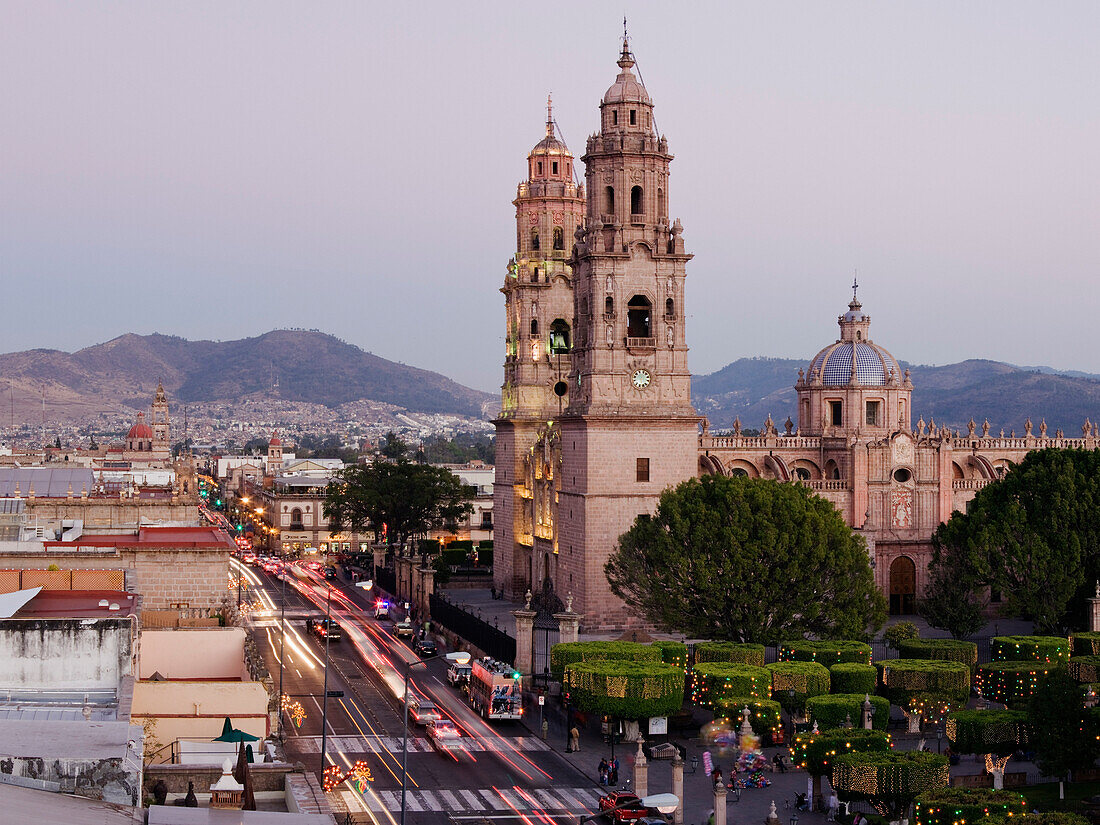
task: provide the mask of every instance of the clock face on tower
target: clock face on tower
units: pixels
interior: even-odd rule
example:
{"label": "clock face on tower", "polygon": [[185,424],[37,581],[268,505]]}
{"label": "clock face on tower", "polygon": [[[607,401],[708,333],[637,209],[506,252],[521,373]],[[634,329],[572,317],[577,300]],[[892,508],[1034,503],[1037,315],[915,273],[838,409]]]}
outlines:
{"label": "clock face on tower", "polygon": [[648,387],[651,381],[651,376],[648,370],[644,369],[639,369],[634,372],[631,379],[632,385],[638,389],[644,389]]}

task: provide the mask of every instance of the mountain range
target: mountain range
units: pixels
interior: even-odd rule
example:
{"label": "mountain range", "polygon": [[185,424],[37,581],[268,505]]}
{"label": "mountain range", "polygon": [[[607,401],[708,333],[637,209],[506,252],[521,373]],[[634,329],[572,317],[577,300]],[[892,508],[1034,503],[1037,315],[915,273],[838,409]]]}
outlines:
{"label": "mountain range", "polygon": [[[499,397],[463,386],[437,373],[390,361],[318,331],[276,330],[256,337],[231,341],[192,341],[175,336],[127,334],[73,353],[39,349],[0,355],[0,386],[9,385],[15,421],[38,421],[43,398],[48,406],[50,419],[76,421],[109,412],[147,408],[158,380],[162,382],[173,404],[224,402],[231,404],[248,400],[311,402],[332,407],[362,399],[393,404],[413,412],[454,414],[476,418],[491,418],[499,408]],[[1021,432],[1029,415],[1036,429],[1044,418],[1052,435],[1059,428],[1076,435],[1086,417],[1100,421],[1100,375],[1058,371],[1048,367],[1022,367],[988,360],[970,360],[944,366],[901,365],[911,369],[913,386],[912,415],[963,430],[971,416],[979,425],[988,418],[992,431]],[[794,384],[804,359],[742,358],[713,373],[693,377],[692,395],[697,410],[708,418],[713,429],[729,429],[738,417],[745,428],[759,428],[769,414],[780,427],[788,415],[797,419]]]}

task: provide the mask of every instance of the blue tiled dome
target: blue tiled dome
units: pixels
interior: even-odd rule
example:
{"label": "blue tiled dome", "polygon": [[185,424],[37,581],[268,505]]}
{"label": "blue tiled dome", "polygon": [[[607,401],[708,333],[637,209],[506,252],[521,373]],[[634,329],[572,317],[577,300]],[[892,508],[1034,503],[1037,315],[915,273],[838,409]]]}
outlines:
{"label": "blue tiled dome", "polygon": [[882,386],[897,378],[899,374],[899,367],[893,356],[880,347],[864,342],[841,341],[825,348],[812,360],[809,371],[810,379],[814,380],[819,372],[824,386],[843,386],[848,384],[851,379],[854,359],[855,372],[858,382],[866,386]]}

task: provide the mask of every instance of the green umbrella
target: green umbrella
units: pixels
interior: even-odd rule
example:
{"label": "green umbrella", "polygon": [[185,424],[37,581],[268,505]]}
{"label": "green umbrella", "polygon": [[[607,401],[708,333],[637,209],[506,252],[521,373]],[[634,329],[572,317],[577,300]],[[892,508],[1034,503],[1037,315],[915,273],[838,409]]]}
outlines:
{"label": "green umbrella", "polygon": [[260,737],[255,736],[233,727],[230,718],[226,717],[223,725],[223,729],[220,736],[215,738],[213,741],[231,742],[249,742],[258,741]]}

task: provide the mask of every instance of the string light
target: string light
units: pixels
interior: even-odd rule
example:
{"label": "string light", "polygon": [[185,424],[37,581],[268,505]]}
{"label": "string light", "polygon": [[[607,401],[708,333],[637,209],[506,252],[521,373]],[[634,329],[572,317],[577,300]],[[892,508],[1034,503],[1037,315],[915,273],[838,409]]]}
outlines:
{"label": "string light", "polygon": [[283,693],[280,704],[281,710],[289,714],[296,726],[300,728],[307,715],[302,705],[298,702],[287,695]]}
{"label": "string light", "polygon": [[357,791],[361,794],[365,793],[369,784],[373,783],[374,779],[369,767],[366,762],[361,760],[356,762],[345,772],[338,765],[330,765],[323,771],[323,788],[326,793],[332,790],[345,781],[349,781],[355,786]]}

